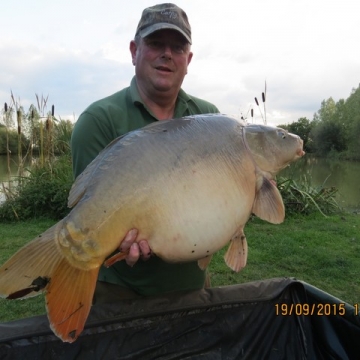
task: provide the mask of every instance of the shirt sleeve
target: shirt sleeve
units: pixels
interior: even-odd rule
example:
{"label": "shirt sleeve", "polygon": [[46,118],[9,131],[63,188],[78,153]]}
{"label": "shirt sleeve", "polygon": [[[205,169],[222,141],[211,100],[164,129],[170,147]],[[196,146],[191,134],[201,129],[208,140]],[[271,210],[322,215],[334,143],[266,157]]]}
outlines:
{"label": "shirt sleeve", "polygon": [[81,114],[74,127],[71,139],[71,148],[73,167],[73,172],[74,178],[81,174],[87,166],[113,139],[111,132],[103,118],[102,121],[90,113],[85,111],[85,112]]}

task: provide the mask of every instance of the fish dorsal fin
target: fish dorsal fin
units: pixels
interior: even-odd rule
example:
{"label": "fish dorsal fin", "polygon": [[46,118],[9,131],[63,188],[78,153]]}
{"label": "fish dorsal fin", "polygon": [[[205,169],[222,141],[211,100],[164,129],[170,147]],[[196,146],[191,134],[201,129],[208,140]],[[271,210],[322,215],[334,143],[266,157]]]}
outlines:
{"label": "fish dorsal fin", "polygon": [[278,224],[284,221],[285,214],[285,210],[281,195],[275,184],[274,184],[263,175],[259,175],[257,179],[256,190],[256,194],[252,210],[253,213],[260,218],[271,223]]}
{"label": "fish dorsal fin", "polygon": [[112,149],[124,136],[120,136],[108,144],[99,154],[85,169],[75,180],[71,188],[68,199],[68,207],[71,208],[75,206],[85,194],[87,188],[93,177],[93,175],[104,159],[108,156]]}
{"label": "fish dorsal fin", "polygon": [[142,128],[134,130],[116,138],[105,147],[93,160],[75,180],[70,191],[68,199],[68,207],[72,208],[81,200],[90,184],[94,179],[94,175],[99,167],[103,166],[104,162],[108,162],[110,158],[114,158],[115,154],[122,150],[125,147],[134,145],[139,139],[155,133],[169,132],[173,132],[188,128],[191,123],[191,117],[177,119],[158,121],[150,124]]}
{"label": "fish dorsal fin", "polygon": [[89,171],[88,166],[76,179],[71,188],[69,193],[68,200],[68,207],[71,208],[75,206],[83,196],[86,190],[89,179]]}

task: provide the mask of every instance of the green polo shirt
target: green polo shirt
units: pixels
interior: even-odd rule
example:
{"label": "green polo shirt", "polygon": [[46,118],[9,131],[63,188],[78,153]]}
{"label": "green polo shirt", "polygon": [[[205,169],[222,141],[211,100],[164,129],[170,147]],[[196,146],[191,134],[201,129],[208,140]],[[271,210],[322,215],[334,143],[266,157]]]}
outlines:
{"label": "green polo shirt", "polygon": [[[149,124],[158,120],[141,100],[136,83],[137,78],[133,77],[130,86],[110,96],[93,103],[82,113],[76,123],[72,134],[71,143],[74,176],[77,177],[85,168],[111,141],[120,136]],[[196,262],[177,264],[168,264],[155,256],[147,261],[139,261],[132,267],[128,266],[124,261],[116,263],[110,268],[100,267],[99,280],[127,287],[141,295],[146,296],[179,290],[191,290],[203,288],[205,277],[205,272],[200,270]],[[180,90],[175,109],[175,118],[189,115],[211,113],[218,113],[219,111],[213,104],[198,98],[191,96]]]}

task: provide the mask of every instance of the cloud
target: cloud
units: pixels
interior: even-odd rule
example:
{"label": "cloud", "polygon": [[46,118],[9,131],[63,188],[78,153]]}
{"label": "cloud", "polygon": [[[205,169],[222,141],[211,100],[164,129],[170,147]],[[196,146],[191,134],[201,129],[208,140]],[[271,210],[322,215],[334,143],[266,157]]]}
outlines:
{"label": "cloud", "polygon": [[[62,117],[74,114],[77,118],[82,111],[92,102],[108,95],[128,85],[134,71],[131,64],[121,64],[116,61],[107,59],[102,53],[92,54],[81,51],[71,51],[58,48],[50,48],[44,49],[34,46],[21,46],[13,44],[6,46],[7,57],[2,59],[0,65],[0,75],[2,79],[2,89],[7,89],[9,94],[4,94],[4,90],[2,95],[10,99],[10,90],[25,108],[36,102],[35,94],[49,96],[48,104],[55,104],[55,112],[60,108]],[[4,50],[0,48],[0,52]]]}
{"label": "cloud", "polygon": [[[337,101],[350,95],[352,88],[359,85],[359,74],[357,38],[360,31],[360,25],[354,1],[348,0],[328,2],[304,0],[300,3],[278,0],[270,2],[262,0],[223,0],[219,6],[204,0],[179,0],[177,4],[186,10],[192,25],[194,56],[184,83],[184,90],[191,94],[211,101],[226,113],[238,115],[245,114],[253,107],[258,121],[262,121],[254,100],[255,95],[260,99],[266,80],[267,86],[266,110],[268,118],[275,123],[291,122],[305,116],[311,119],[314,113],[320,108],[322,100],[332,97]],[[4,35],[0,39],[0,94],[2,101],[9,101],[11,89],[25,108],[35,101],[35,93],[49,95],[49,104],[55,103],[55,112],[63,118],[75,113],[76,117],[92,102],[128,86],[134,73],[128,48],[143,9],[154,4],[146,0],[125,3],[117,0],[107,0],[105,7],[103,2],[92,2],[90,7],[86,0],[53,1],[42,4],[19,0],[14,8],[11,2],[2,8],[3,20],[0,24],[0,33]]]}

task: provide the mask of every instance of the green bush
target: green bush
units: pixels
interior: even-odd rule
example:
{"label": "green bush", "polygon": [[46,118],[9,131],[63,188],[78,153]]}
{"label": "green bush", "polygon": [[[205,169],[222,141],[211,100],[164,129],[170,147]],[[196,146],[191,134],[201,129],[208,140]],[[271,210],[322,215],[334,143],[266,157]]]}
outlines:
{"label": "green bush", "polygon": [[67,206],[67,199],[73,180],[70,154],[67,154],[46,162],[42,165],[38,164],[33,165],[29,170],[29,175],[25,177],[16,177],[17,184],[14,192],[7,191],[7,200],[0,207],[0,221],[5,221],[24,220],[34,218],[62,219],[70,210]]}
{"label": "green bush", "polygon": [[[11,154],[18,154],[18,148],[19,142],[18,135],[17,131],[13,130],[9,130],[7,134],[6,129],[4,126],[0,126],[0,155],[4,155],[7,154],[7,148],[9,148]],[[29,142],[24,135],[25,134],[21,134],[21,152],[25,152],[29,145]],[[7,135],[8,137],[8,142],[7,139]]]}
{"label": "green bush", "polygon": [[304,176],[299,183],[294,180],[289,178],[281,177],[277,178],[277,185],[282,196],[284,203],[287,215],[298,214],[302,214],[307,215],[312,213],[319,212],[325,215],[337,213],[341,211],[341,210],[335,199],[336,194],[338,190],[334,187],[326,187],[322,186],[316,187],[311,186],[309,179]]}

